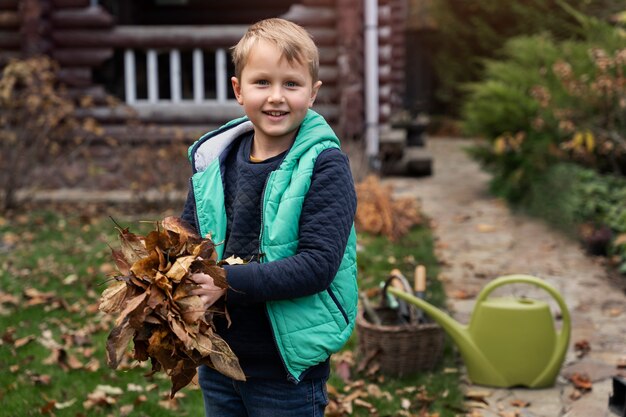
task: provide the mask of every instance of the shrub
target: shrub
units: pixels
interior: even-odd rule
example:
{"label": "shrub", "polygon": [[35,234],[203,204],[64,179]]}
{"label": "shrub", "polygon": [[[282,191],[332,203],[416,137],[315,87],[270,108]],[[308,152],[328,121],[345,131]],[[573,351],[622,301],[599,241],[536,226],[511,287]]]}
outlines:
{"label": "shrub", "polygon": [[565,4],[560,0],[535,0],[520,2],[505,2],[497,0],[440,0],[433,3],[435,18],[438,23],[437,42],[435,60],[435,70],[439,78],[437,97],[452,110],[456,111],[455,106],[463,92],[462,85],[468,82],[475,82],[483,77],[484,59],[499,57],[501,49],[510,38],[521,36],[529,36],[546,33],[557,39],[567,39],[580,34],[580,27],[575,16],[571,12],[571,7],[584,13],[604,19],[623,9],[623,3],[615,0],[600,0],[591,2],[587,0],[570,0]]}
{"label": "shrub", "polygon": [[544,176],[530,187],[527,209],[533,214],[538,215],[546,219],[552,224],[567,232],[576,232],[589,249],[591,245],[604,245],[604,247],[596,248],[598,253],[608,253],[614,255],[622,273],[626,273],[626,204],[626,177],[613,175],[603,175],[594,170],[571,163],[558,163],[546,171]]}
{"label": "shrub", "polygon": [[469,97],[463,108],[464,125],[468,133],[486,138],[489,144],[473,150],[473,154],[494,174],[493,189],[513,202],[520,202],[527,195],[530,184],[544,174],[545,170],[559,160],[571,160],[603,172],[623,173],[626,169],[624,162],[624,132],[626,128],[626,87],[624,75],[626,68],[626,49],[622,49],[624,38],[619,30],[593,19],[584,19],[579,16],[587,34],[585,40],[558,42],[546,35],[514,38],[505,45],[505,61],[486,61],[486,81],[468,85]]}
{"label": "shrub", "polygon": [[81,142],[80,136],[75,136],[80,129],[97,132],[98,128],[93,118],[80,121],[73,116],[75,105],[57,82],[56,77],[57,65],[47,57],[34,57],[24,60],[13,60],[4,68],[0,80],[0,212],[15,207],[17,203],[15,194],[18,189],[26,185],[34,187],[33,169],[39,164],[52,164],[61,152],[61,145],[65,140],[75,138],[75,145]]}

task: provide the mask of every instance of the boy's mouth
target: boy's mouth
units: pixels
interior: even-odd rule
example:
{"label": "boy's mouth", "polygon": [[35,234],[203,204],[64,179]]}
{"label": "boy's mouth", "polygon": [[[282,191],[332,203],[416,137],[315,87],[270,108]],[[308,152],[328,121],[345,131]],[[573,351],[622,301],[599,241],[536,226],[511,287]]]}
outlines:
{"label": "boy's mouth", "polygon": [[263,113],[273,117],[280,117],[288,114],[288,112],[282,111],[264,111]]}

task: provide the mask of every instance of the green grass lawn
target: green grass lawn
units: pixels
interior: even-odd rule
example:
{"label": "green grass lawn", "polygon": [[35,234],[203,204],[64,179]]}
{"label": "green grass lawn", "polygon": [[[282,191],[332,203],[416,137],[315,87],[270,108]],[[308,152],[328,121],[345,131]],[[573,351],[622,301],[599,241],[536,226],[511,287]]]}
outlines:
{"label": "green grass lawn", "polygon": [[[0,393],[1,415],[9,417],[52,415],[59,416],[204,416],[200,391],[193,384],[183,389],[174,400],[169,400],[170,381],[161,372],[148,379],[143,375],[149,371],[149,365],[130,362],[116,371],[106,367],[105,342],[112,325],[112,318],[101,314],[97,309],[100,295],[107,285],[107,275],[114,271],[109,245],[117,246],[117,233],[111,220],[106,217],[70,216],[44,212],[35,212],[0,219]],[[429,407],[429,413],[439,412],[441,417],[454,416],[462,401],[458,373],[442,371],[456,366],[456,356],[449,345],[442,362],[435,371],[401,379],[377,376],[365,377],[352,370],[351,379],[366,385],[375,385],[388,395],[361,398],[376,407],[380,416],[403,415],[418,415],[424,403],[414,399],[417,395],[432,397],[434,401]],[[409,278],[417,262],[427,265],[430,282],[427,298],[440,306],[444,301],[444,291],[435,279],[437,262],[433,255],[432,237],[426,228],[416,228],[401,241],[393,244],[383,238],[360,235],[359,267],[361,288],[375,287],[395,266]],[[118,222],[139,234],[152,230],[153,224],[133,220],[116,218]],[[329,382],[339,393],[346,393],[344,381],[334,375]],[[371,415],[366,408],[355,405],[353,416]],[[356,331],[345,349],[357,352]],[[140,220],[159,220],[158,215]]]}

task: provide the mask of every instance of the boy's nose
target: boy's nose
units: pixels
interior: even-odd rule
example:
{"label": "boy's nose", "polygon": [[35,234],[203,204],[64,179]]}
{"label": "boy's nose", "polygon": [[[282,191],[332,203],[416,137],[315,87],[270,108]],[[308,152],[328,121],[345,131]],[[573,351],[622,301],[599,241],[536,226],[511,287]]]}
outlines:
{"label": "boy's nose", "polygon": [[269,97],[268,96],[268,101],[273,103],[280,102],[284,101],[284,97],[283,92],[281,87],[277,86],[276,86],[271,89]]}

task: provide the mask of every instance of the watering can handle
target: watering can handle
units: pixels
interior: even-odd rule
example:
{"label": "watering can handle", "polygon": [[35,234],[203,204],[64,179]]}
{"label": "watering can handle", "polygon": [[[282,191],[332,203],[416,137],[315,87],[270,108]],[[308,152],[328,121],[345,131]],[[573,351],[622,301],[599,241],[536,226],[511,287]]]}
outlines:
{"label": "watering can handle", "polygon": [[[490,293],[497,288],[504,285],[516,283],[522,283],[531,284],[541,288],[550,294],[558,304],[561,311],[563,323],[557,342],[554,353],[549,365],[546,368],[546,372],[554,364],[562,362],[569,343],[571,327],[571,320],[568,308],[563,298],[553,286],[541,279],[530,275],[517,274],[498,277],[485,286],[476,299],[476,304],[480,303],[485,300]],[[547,377],[542,375],[537,379],[537,383],[540,384],[540,380]]]}

